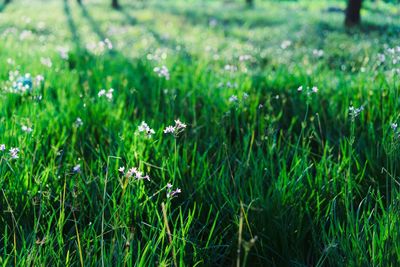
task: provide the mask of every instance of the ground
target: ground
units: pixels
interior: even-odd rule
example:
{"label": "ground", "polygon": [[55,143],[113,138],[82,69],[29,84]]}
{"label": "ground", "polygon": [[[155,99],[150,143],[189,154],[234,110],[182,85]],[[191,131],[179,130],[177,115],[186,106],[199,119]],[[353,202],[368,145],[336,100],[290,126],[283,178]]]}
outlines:
{"label": "ground", "polygon": [[33,1],[16,0],[0,8],[0,264],[23,266],[86,266],[93,265],[116,266],[318,266],[395,266],[400,264],[400,201],[399,139],[400,8],[380,1],[364,3],[361,27],[344,29],[344,1],[256,1],[255,8],[247,8],[242,1],[121,1],[121,10],[111,10],[109,1],[101,0],[84,1],[82,6],[71,0]]}

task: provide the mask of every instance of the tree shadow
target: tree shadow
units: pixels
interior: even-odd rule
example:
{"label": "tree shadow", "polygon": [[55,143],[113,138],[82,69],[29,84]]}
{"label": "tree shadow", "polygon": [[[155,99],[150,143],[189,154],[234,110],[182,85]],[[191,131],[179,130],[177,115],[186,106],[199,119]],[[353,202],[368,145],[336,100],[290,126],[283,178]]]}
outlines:
{"label": "tree shadow", "polygon": [[0,5],[0,12],[4,11],[4,9],[5,9],[7,5],[11,3],[11,0],[6,0],[1,4]]}
{"label": "tree shadow", "polygon": [[[173,39],[163,37],[161,34],[147,26],[145,26],[147,32],[151,34],[154,38],[158,44],[163,45],[167,47],[172,49],[176,49],[179,47],[180,49],[186,57],[190,57],[190,53],[184,48],[184,44],[177,42]],[[119,11],[126,21],[132,26],[134,26],[138,24],[138,22],[136,18],[129,13],[126,8],[121,8],[115,11]]]}
{"label": "tree shadow", "polygon": [[315,25],[316,31],[325,35],[332,32],[347,34],[349,35],[360,34],[367,36],[376,36],[385,37],[383,36],[391,37],[395,37],[400,35],[400,25],[382,24],[378,24],[365,21],[360,26],[349,28],[347,28],[343,25],[334,25],[330,23],[326,22],[321,22]]}
{"label": "tree shadow", "polygon": [[107,37],[104,33],[99,26],[99,25],[93,18],[85,6],[86,5],[79,5],[79,6],[82,12],[83,17],[88,21],[89,25],[94,33],[98,36],[99,39],[103,40],[107,39]]}
{"label": "tree shadow", "polygon": [[285,23],[284,19],[269,18],[265,16],[260,16],[252,14],[248,16],[246,16],[242,13],[254,9],[241,7],[239,8],[229,8],[231,9],[228,16],[226,10],[216,9],[197,10],[191,9],[180,9],[174,6],[163,6],[157,5],[154,7],[164,12],[167,12],[173,15],[181,17],[188,23],[195,25],[209,25],[211,21],[215,21],[226,28],[234,26],[245,27],[249,29],[263,28],[266,27],[278,26]]}
{"label": "tree shadow", "polygon": [[77,50],[80,50],[82,47],[81,39],[77,29],[77,27],[72,17],[72,16],[68,0],[64,0],[63,10],[67,20],[68,27],[72,37],[74,43]]}

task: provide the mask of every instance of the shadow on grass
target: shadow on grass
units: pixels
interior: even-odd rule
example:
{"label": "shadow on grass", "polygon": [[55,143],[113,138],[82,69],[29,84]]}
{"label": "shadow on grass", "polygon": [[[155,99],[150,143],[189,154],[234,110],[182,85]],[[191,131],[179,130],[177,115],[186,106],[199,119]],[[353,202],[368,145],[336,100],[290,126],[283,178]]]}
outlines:
{"label": "shadow on grass", "polygon": [[83,17],[87,20],[93,32],[97,35],[99,39],[104,40],[107,38],[99,26],[99,25],[93,18],[90,14],[86,7],[86,6],[81,4],[79,6],[81,9]]}
{"label": "shadow on grass", "polygon": [[326,22],[321,22],[316,25],[316,29],[318,32],[325,33],[337,32],[338,33],[345,33],[351,35],[356,34],[360,34],[368,36],[373,35],[382,37],[386,36],[391,37],[398,36],[400,33],[400,25],[380,24],[373,23],[369,22],[363,22],[360,26],[351,28],[346,28],[343,24],[338,25],[334,25]]}
{"label": "shadow on grass", "polygon": [[[148,26],[144,25],[147,32],[149,32],[154,38],[158,44],[163,45],[169,48],[174,50],[178,48],[180,49],[187,59],[190,59],[190,53],[184,48],[184,44],[175,41],[174,39],[168,38],[163,37],[160,33],[152,29]],[[134,16],[130,14],[126,7],[125,8],[121,8],[115,11],[119,11],[121,15],[123,15],[124,19],[132,26],[134,26],[138,24],[137,20]]]}
{"label": "shadow on grass", "polygon": [[4,0],[4,2],[0,4],[0,12],[4,11],[4,9],[5,9],[7,5],[11,3],[11,0]]}
{"label": "shadow on grass", "polygon": [[243,7],[237,8],[237,7],[225,9],[206,9],[202,10],[186,9],[180,9],[175,6],[154,6],[163,12],[169,13],[173,15],[183,17],[185,21],[193,25],[209,25],[213,21],[217,22],[224,27],[231,27],[233,26],[246,27],[250,29],[278,26],[286,22],[284,19],[272,19],[265,16],[259,16],[252,13],[247,15],[243,13],[257,9],[247,7]]}
{"label": "shadow on grass", "polygon": [[65,16],[66,16],[68,27],[72,37],[74,43],[77,50],[80,50],[82,47],[81,39],[77,29],[77,27],[72,17],[72,16],[68,0],[64,0],[64,4],[63,8]]}

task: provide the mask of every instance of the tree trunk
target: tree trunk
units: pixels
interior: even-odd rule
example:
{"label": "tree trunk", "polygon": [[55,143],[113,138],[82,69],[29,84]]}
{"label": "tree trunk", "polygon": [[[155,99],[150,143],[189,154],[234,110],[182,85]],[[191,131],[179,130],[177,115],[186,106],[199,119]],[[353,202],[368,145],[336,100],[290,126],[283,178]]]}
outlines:
{"label": "tree trunk", "polygon": [[82,3],[82,1],[81,0],[77,0],[77,2],[80,6]]}
{"label": "tree trunk", "polygon": [[246,4],[251,7],[252,5],[253,7],[254,2],[253,4],[253,0],[246,0]]}
{"label": "tree trunk", "polygon": [[112,0],[112,7],[115,9],[119,9],[120,7],[118,1],[119,0]]}
{"label": "tree trunk", "polygon": [[360,14],[360,12],[362,4],[362,0],[348,0],[348,3],[346,11],[345,25],[348,26],[354,26],[360,24],[361,19]]}

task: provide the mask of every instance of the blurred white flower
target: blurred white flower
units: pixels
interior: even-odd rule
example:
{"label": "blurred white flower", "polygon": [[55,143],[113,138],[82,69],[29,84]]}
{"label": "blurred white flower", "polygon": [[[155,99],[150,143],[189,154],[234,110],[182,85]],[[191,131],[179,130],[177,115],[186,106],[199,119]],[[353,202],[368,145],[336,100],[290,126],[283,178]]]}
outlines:
{"label": "blurred white flower", "polygon": [[170,74],[169,71],[167,67],[163,65],[164,66],[159,67],[155,67],[153,70],[154,72],[158,74],[159,77],[163,77],[167,80],[171,79],[170,78]]}
{"label": "blurred white flower", "polygon": [[22,125],[21,130],[27,133],[30,133],[34,130],[32,128],[25,125]]}
{"label": "blurred white flower", "polygon": [[73,167],[73,172],[78,173],[79,173],[81,169],[81,165],[79,164],[77,164],[77,165]]}
{"label": "blurred white flower", "polygon": [[229,102],[232,102],[233,103],[238,101],[238,97],[236,95],[232,95],[231,97],[230,95]]}
{"label": "blurred white flower", "polygon": [[83,124],[83,123],[82,119],[78,117],[74,123],[74,126],[78,128],[82,126]]}

